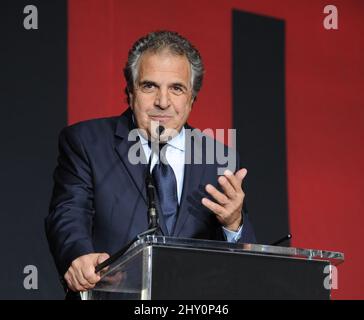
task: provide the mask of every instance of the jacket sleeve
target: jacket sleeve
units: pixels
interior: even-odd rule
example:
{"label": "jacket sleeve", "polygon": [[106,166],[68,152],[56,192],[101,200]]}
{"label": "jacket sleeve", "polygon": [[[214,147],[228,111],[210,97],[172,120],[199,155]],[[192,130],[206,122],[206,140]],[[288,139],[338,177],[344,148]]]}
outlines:
{"label": "jacket sleeve", "polygon": [[[258,243],[257,242],[253,226],[250,221],[249,218],[247,204],[247,196],[244,189],[244,180],[242,186],[245,195],[242,212],[243,220],[242,232],[240,238],[237,242],[240,243],[251,243],[253,244]],[[237,169],[238,170],[244,167],[241,163],[239,154],[237,151],[236,158],[236,162],[238,166]]]}
{"label": "jacket sleeve", "polygon": [[89,162],[86,152],[74,127],[67,127],[60,132],[59,141],[59,151],[58,164],[54,172],[54,187],[49,209],[49,214],[45,220],[45,224],[47,239],[59,273],[62,278],[65,273],[68,269],[73,260],[80,256],[94,252],[92,240],[92,229],[94,213],[93,201],[94,191],[91,168]]}
{"label": "jacket sleeve", "polygon": [[257,243],[255,233],[252,225],[249,220],[248,214],[244,213],[243,216],[243,224],[241,236],[239,240],[236,242],[241,243],[250,243],[255,244]]}

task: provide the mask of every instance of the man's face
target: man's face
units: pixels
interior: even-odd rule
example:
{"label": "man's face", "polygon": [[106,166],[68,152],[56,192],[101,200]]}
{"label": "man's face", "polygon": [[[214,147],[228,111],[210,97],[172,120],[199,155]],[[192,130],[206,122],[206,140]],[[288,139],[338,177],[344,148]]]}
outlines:
{"label": "man's face", "polygon": [[155,125],[151,126],[153,121],[162,125],[167,129],[165,135],[172,129],[179,132],[182,127],[186,122],[191,111],[193,101],[192,94],[190,65],[188,59],[184,56],[175,55],[165,50],[159,53],[146,52],[140,57],[139,66],[139,75],[135,85],[133,94],[130,95],[131,101],[131,107],[134,113],[138,127],[147,131],[148,135],[155,137],[154,131]]}

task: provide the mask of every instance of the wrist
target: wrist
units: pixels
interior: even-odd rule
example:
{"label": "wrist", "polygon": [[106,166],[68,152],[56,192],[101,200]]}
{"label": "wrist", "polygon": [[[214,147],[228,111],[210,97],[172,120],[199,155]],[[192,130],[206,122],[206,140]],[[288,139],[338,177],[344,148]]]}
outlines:
{"label": "wrist", "polygon": [[239,231],[239,230],[243,223],[243,220],[242,213],[239,218],[231,224],[224,226],[224,227],[230,231],[236,232]]}

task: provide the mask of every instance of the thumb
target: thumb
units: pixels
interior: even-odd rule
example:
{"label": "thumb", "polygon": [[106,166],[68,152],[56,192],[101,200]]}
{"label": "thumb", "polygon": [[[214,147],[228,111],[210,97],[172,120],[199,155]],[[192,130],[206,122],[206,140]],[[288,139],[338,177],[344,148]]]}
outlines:
{"label": "thumb", "polygon": [[109,254],[105,253],[100,253],[97,258],[97,264],[100,264],[106,260],[110,257]]}

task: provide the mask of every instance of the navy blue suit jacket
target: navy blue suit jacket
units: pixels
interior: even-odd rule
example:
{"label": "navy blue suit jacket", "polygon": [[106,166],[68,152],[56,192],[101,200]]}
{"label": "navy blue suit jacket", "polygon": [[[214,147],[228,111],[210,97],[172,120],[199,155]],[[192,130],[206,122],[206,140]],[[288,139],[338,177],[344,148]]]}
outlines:
{"label": "navy blue suit jacket", "polygon": [[[114,253],[140,233],[148,229],[147,202],[145,179],[147,165],[141,164],[133,165],[128,160],[128,150],[136,142],[128,141],[129,130],[133,129],[132,113],[129,109],[120,116],[87,121],[67,127],[60,132],[58,165],[54,173],[54,187],[49,214],[46,219],[46,232],[50,248],[61,276],[65,273],[73,260],[82,255],[98,252]],[[217,185],[217,164],[185,164],[184,185],[175,230],[171,236],[177,237],[219,240],[225,240],[222,228],[213,214],[201,204],[202,197],[206,195],[204,188],[207,183]],[[240,242],[255,243],[254,231],[245,213],[242,236]],[[161,213],[160,222],[163,233],[168,235]],[[194,156],[192,151],[192,161]]]}

